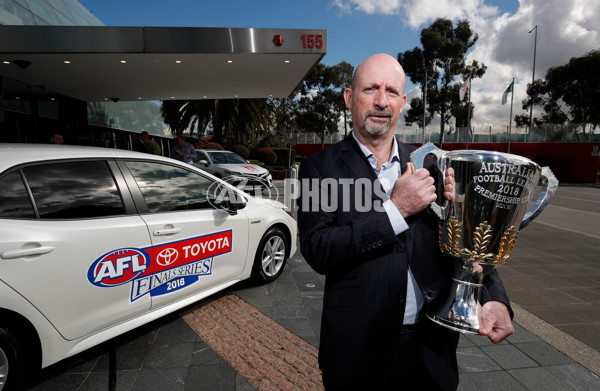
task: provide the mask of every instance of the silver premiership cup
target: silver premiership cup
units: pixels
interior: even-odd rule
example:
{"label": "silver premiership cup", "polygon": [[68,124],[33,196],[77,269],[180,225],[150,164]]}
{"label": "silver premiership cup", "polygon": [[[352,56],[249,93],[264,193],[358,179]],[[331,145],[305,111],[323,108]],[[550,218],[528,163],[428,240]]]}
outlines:
{"label": "silver premiership cup", "polygon": [[[461,264],[461,276],[453,280],[458,284],[454,300],[448,314],[426,314],[430,319],[446,327],[465,333],[477,333],[479,326],[477,301],[484,274],[473,270],[477,263],[496,266],[504,264],[508,259],[516,240],[518,231],[526,226],[541,213],[552,197],[558,185],[558,181],[548,167],[542,168],[531,160],[513,154],[476,150],[443,151],[429,142],[413,152],[410,157],[416,169],[423,168],[425,157],[430,154],[436,155],[438,168],[445,174],[446,168],[453,168],[455,175],[455,200],[451,203],[446,200],[441,207],[436,201],[430,206],[440,219],[439,242],[441,251]],[[542,189],[536,202],[530,207],[531,202],[541,179]]]}

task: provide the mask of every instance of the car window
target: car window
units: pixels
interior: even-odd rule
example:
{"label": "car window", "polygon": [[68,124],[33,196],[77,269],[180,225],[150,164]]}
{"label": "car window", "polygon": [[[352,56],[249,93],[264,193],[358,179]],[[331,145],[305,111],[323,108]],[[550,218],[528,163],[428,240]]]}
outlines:
{"label": "car window", "polygon": [[148,207],[150,213],[164,212],[196,209],[213,208],[207,196],[214,190],[213,181],[195,172],[178,167],[165,164],[150,162],[127,161],[126,164],[135,179]]}
{"label": "car window", "polygon": [[0,179],[0,187],[2,190],[0,193],[0,218],[36,218],[35,213],[25,186],[18,171],[14,171]]}
{"label": "car window", "polygon": [[214,162],[214,163],[219,164],[248,164],[245,160],[238,155],[234,153],[213,152],[213,153],[209,152],[209,154]]}
{"label": "car window", "polygon": [[197,156],[194,160],[197,164],[200,160],[204,160],[208,162],[211,161],[207,158],[209,157],[202,151],[198,151],[197,149]]}
{"label": "car window", "polygon": [[101,217],[125,214],[125,209],[115,181],[108,166],[105,161],[75,161],[35,165],[23,168],[23,173],[32,193],[40,218],[45,219],[68,219]]}

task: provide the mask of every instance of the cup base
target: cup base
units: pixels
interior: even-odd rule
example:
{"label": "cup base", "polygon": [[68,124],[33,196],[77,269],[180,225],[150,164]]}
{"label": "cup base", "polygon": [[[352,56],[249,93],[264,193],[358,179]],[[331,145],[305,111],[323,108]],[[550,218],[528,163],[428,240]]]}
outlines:
{"label": "cup base", "polygon": [[462,333],[465,334],[478,334],[478,329],[475,328],[467,324],[463,323],[458,323],[455,320],[434,315],[429,315],[425,315],[432,321],[440,325]]}

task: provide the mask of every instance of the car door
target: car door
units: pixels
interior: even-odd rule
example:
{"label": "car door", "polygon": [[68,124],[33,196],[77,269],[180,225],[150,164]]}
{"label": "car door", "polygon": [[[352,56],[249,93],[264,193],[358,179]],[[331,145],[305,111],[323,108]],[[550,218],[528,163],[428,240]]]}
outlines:
{"label": "car door", "polygon": [[132,176],[130,187],[138,190],[147,210],[141,215],[148,227],[152,243],[152,262],[154,266],[152,274],[144,275],[144,281],[140,280],[139,294],[149,294],[152,298],[153,309],[216,287],[239,277],[247,261],[248,237],[248,219],[242,212],[232,216],[225,210],[215,207],[213,201],[217,182],[194,170],[163,163],[143,161],[123,161]]}
{"label": "car door", "polygon": [[107,160],[81,160],[28,165],[0,177],[2,192],[0,199],[0,279],[14,289],[43,313],[65,339],[72,340],[139,315],[149,310],[151,302],[149,298],[132,299],[130,280],[149,266],[149,255],[143,250],[151,245],[146,225],[137,213],[127,214],[133,204],[122,177],[114,177]]}

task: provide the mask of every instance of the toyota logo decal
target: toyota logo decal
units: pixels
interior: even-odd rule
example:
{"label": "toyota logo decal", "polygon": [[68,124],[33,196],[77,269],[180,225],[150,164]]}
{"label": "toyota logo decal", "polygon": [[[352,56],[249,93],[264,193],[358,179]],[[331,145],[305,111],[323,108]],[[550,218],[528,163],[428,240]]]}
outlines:
{"label": "toyota logo decal", "polygon": [[162,266],[167,266],[173,263],[177,260],[178,256],[178,251],[172,248],[168,248],[163,250],[158,254],[157,259],[157,263]]}

